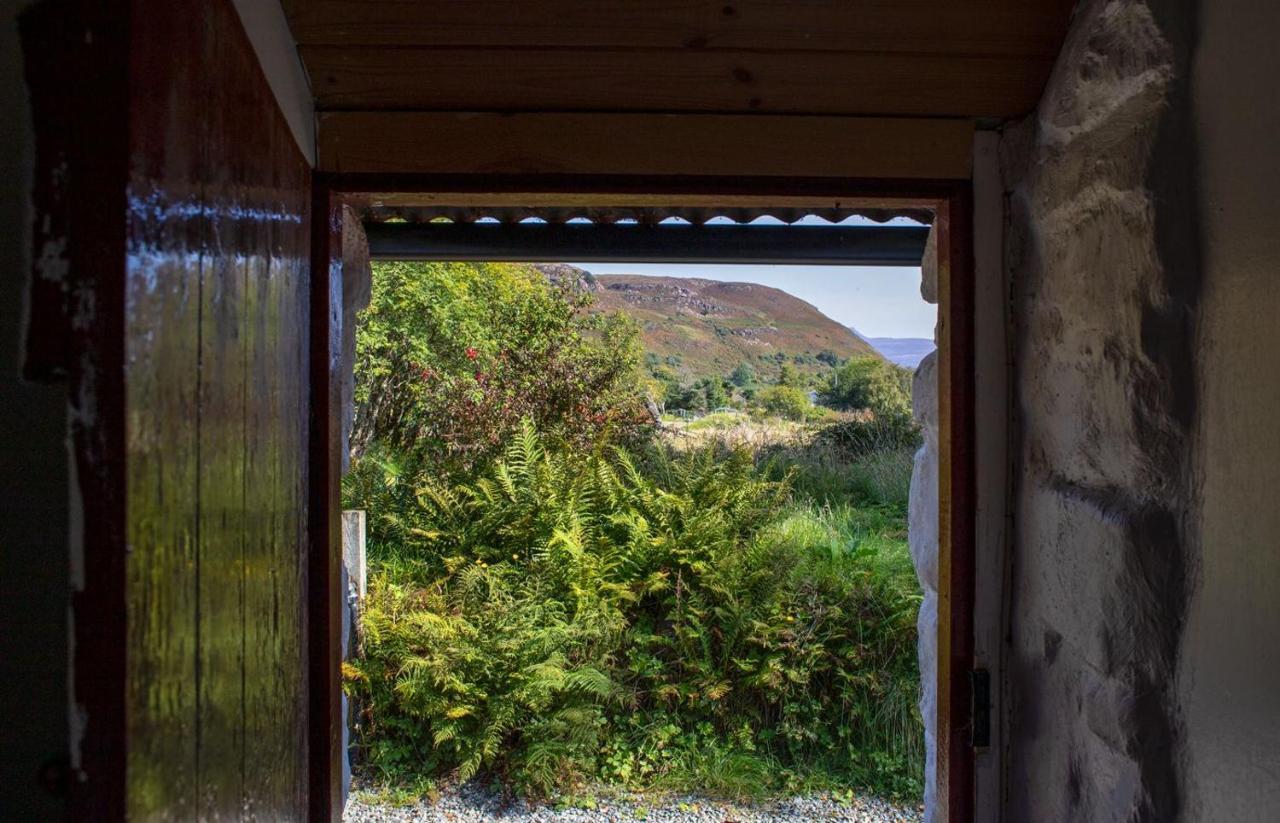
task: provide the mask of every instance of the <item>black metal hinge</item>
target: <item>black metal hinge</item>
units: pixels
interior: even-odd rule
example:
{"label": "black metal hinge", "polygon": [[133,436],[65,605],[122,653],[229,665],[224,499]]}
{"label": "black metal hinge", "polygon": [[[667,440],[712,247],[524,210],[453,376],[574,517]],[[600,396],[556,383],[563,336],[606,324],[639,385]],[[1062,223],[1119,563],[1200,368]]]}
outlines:
{"label": "black metal hinge", "polygon": [[991,725],[991,711],[990,672],[985,669],[976,669],[970,672],[972,703],[972,745],[974,749],[981,750],[990,747]]}

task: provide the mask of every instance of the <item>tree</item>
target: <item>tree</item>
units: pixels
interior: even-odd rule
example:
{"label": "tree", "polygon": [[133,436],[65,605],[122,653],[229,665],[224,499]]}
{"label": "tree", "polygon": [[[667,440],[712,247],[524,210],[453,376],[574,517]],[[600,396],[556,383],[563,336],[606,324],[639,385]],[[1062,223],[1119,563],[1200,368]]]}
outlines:
{"label": "tree", "polygon": [[910,417],[910,392],[905,388],[904,373],[909,378],[908,371],[877,357],[860,357],[850,359],[832,374],[822,397],[826,404],[838,409],[870,410],[875,417]]}
{"label": "tree", "polygon": [[728,405],[729,399],[722,381],[716,378],[708,378],[703,381],[703,389],[705,398],[706,408],[711,410]]}
{"label": "tree", "polygon": [[542,273],[528,266],[499,263],[400,263],[376,263],[372,300],[359,325],[352,452],[357,458],[373,441],[421,459],[465,469],[477,466],[499,452],[526,417],[553,437],[584,445],[593,442],[604,428],[637,430],[650,424],[638,378],[641,359],[638,329],[622,314],[592,315],[585,311],[592,297],[572,283],[550,284]]}
{"label": "tree", "polygon": [[669,383],[664,401],[665,406],[671,410],[702,411],[706,410],[706,393],[698,386],[682,387],[678,382]]}
{"label": "tree", "polygon": [[759,393],[758,398],[765,411],[771,414],[791,420],[803,420],[809,415],[812,405],[806,392],[797,387],[778,385],[764,389]]}
{"label": "tree", "polygon": [[754,368],[748,362],[743,362],[736,367],[730,376],[730,381],[739,388],[746,388],[755,382],[756,376]]}
{"label": "tree", "polygon": [[840,363],[840,359],[837,354],[830,350],[823,350],[815,357],[818,361],[827,365],[833,368],[837,367]]}

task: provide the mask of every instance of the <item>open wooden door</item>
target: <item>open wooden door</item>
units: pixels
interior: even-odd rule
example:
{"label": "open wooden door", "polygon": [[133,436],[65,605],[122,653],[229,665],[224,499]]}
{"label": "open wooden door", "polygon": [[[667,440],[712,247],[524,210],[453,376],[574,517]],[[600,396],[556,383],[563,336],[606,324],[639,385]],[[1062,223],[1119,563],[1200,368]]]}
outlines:
{"label": "open wooden door", "polygon": [[308,513],[310,170],[279,112],[231,2],[144,0],[103,4],[65,0],[36,5],[21,20],[37,137],[34,255],[41,265],[33,298],[28,372],[68,378],[76,485],[84,528],[73,536],[71,819],[80,820],[236,818],[301,819],[307,815],[305,604]]}

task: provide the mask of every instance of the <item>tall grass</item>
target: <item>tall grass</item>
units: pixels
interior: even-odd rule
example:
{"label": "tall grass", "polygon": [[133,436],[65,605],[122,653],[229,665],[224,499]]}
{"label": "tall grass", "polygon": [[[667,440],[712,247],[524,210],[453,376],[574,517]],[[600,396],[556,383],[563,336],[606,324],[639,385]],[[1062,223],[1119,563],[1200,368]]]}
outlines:
{"label": "tall grass", "polygon": [[854,506],[848,503],[819,505],[811,502],[798,504],[772,529],[761,535],[761,540],[776,540],[797,547],[800,562],[790,571],[797,588],[839,590],[844,598],[858,601],[857,640],[870,658],[883,662],[866,689],[846,689],[845,723],[857,719],[847,752],[853,761],[866,760],[862,767],[880,772],[874,783],[896,782],[895,791],[909,791],[911,777],[923,772],[923,727],[918,709],[919,676],[915,653],[915,622],[921,595],[906,542],[906,528],[900,509],[892,504]]}
{"label": "tall grass", "polygon": [[743,415],[715,414],[673,428],[667,438],[668,447],[678,451],[711,447],[725,452],[744,447],[752,452],[759,471],[774,480],[788,479],[798,498],[833,505],[850,502],[861,504],[887,504],[901,509],[904,525],[914,454],[920,443],[918,431],[910,421],[878,420],[855,414],[846,414],[836,422],[816,426],[775,419],[753,419]]}

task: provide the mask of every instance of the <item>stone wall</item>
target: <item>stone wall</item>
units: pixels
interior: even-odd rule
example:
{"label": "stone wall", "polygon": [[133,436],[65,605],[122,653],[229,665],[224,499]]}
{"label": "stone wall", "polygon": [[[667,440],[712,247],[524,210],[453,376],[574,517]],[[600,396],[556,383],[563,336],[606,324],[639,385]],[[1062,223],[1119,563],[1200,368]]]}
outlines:
{"label": "stone wall", "polygon": [[1280,390],[1273,346],[1280,335],[1280,232],[1275,231],[1275,195],[1280,189],[1279,112],[1271,79],[1280,74],[1280,55],[1270,42],[1280,23],[1280,6],[1246,0],[1090,0],[1079,5],[1071,34],[1035,118],[1007,131],[1002,146],[1009,203],[1006,257],[1015,325],[1016,481],[1009,623],[1005,820],[1205,821],[1270,819],[1280,805],[1280,656],[1274,640],[1280,633],[1280,506],[1280,441],[1275,422]]}
{"label": "stone wall", "polygon": [[[935,816],[936,778],[937,653],[938,563],[939,514],[938,509],[938,472],[937,351],[926,356],[917,369],[913,381],[913,408],[915,419],[921,426],[924,442],[915,455],[909,497],[909,543],[913,561],[923,594],[918,619],[918,660],[922,687],[919,705],[925,728],[926,759],[925,770],[925,791],[926,823],[933,823]],[[930,278],[926,273],[924,294],[929,298]]]}
{"label": "stone wall", "polygon": [[354,373],[357,350],[357,314],[368,307],[371,298],[372,272],[367,239],[357,211],[349,206],[342,206],[342,279],[343,287],[341,396],[342,402],[341,418],[342,430],[342,469],[344,476],[350,468],[350,441],[354,416]]}
{"label": "stone wall", "polygon": [[1198,552],[1195,463],[1198,398],[1193,377],[1200,270],[1194,195],[1196,183],[1186,79],[1195,20],[1191,3],[1155,0],[1087,0],[1078,6],[1073,28],[1035,116],[1006,133],[1002,150],[1009,196],[1006,248],[1015,324],[1015,493],[1006,707],[1006,821],[1173,821],[1181,816],[1183,772],[1179,749],[1184,731],[1175,684]]}
{"label": "stone wall", "polygon": [[[918,634],[918,663],[921,676],[921,694],[919,705],[925,728],[925,793],[926,823],[934,821],[936,787],[937,643],[939,515],[938,502],[939,477],[937,351],[926,356],[916,369],[912,389],[913,416],[922,429],[923,443],[915,455],[910,485],[908,519],[910,552],[923,595],[917,622]],[[938,268],[936,232],[931,230],[923,253],[921,273],[921,298],[932,305],[938,304]]]}

